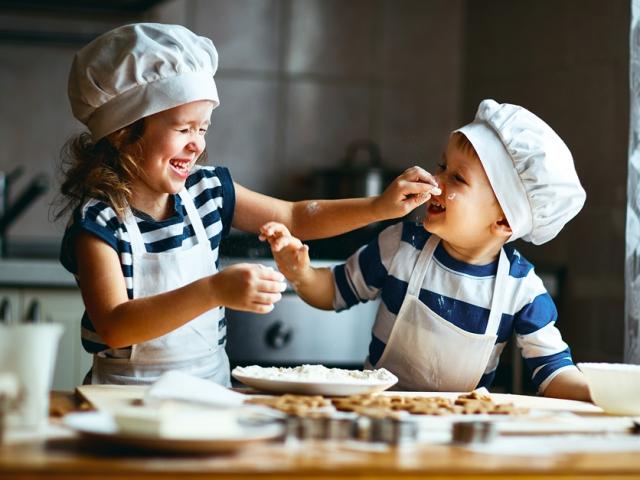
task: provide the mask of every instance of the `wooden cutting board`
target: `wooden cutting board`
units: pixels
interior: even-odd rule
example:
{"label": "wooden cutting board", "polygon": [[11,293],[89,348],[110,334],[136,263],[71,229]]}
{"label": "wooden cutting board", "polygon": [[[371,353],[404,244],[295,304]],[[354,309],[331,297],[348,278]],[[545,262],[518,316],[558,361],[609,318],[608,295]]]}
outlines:
{"label": "wooden cutting board", "polygon": [[495,403],[512,403],[518,407],[540,410],[565,411],[576,413],[604,414],[603,410],[592,403],[579,401],[543,397],[518,395],[512,394],[490,394]]}
{"label": "wooden cutting board", "polygon": [[141,401],[149,387],[148,386],[128,385],[84,385],[76,387],[76,391],[83,399],[91,404],[96,410],[113,411],[121,407],[137,403]]}
{"label": "wooden cutting board", "polygon": [[[93,407],[99,410],[113,410],[113,408],[141,400],[144,396],[149,387],[145,386],[115,385],[83,385],[77,387],[76,390],[84,400],[88,401]],[[560,411],[584,414],[603,414],[602,409],[590,403],[578,401],[531,396],[508,394],[490,394],[495,403],[512,403],[517,407],[539,410]],[[457,398],[460,392],[386,392],[383,394],[396,395],[425,396],[441,396],[453,399]]]}
{"label": "wooden cutting board", "polygon": [[[540,410],[560,411],[586,414],[603,414],[603,410],[591,403],[579,401],[523,395],[491,393],[483,389],[482,393],[488,393],[494,402],[498,404],[513,403],[516,407]],[[417,392],[385,391],[383,395],[401,395],[414,396],[437,397],[444,397],[454,401],[461,393],[467,392]]]}
{"label": "wooden cutting board", "polygon": [[[543,435],[565,433],[600,433],[627,432],[633,425],[633,419],[626,417],[611,417],[604,414],[601,409],[590,403],[568,400],[508,394],[491,394],[495,403],[512,403],[518,407],[547,411],[550,414],[534,417],[525,417],[509,419],[499,417],[498,430],[502,435]],[[83,385],[76,388],[77,393],[97,410],[112,412],[139,402],[144,398],[149,386],[97,385]],[[431,430],[439,428],[450,430],[453,418],[443,417],[416,417],[420,425]],[[460,392],[385,392],[382,394],[420,396],[441,396],[456,399]],[[579,416],[566,416],[568,411]]]}

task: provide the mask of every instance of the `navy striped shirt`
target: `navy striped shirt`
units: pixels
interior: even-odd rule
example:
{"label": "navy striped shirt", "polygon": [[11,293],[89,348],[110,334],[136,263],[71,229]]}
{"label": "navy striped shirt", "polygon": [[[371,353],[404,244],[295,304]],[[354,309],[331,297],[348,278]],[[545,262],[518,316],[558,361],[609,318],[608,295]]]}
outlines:
{"label": "navy striped shirt", "polygon": [[[406,294],[410,277],[419,255],[430,235],[420,224],[406,222],[396,224],[382,231],[376,239],[353,255],[344,263],[333,268],[335,287],[334,308],[339,311],[380,296],[381,300],[373,328],[369,351],[369,362],[375,366],[381,357]],[[575,369],[569,348],[556,327],[557,311],[553,301],[533,267],[510,243],[503,247],[510,264],[508,277],[505,286],[503,311],[495,345],[487,367],[478,387],[490,385],[494,378],[500,355],[513,332],[536,387],[542,392],[556,374],[565,369]],[[483,334],[487,327],[498,261],[485,265],[473,265],[462,262],[450,256],[440,242],[428,267],[419,296],[420,300],[438,315],[460,328],[473,333]],[[452,351],[453,356],[464,353]]]}
{"label": "navy striped shirt", "polygon": [[[90,199],[75,210],[63,237],[60,259],[64,267],[76,276],[77,263],[73,246],[75,238],[81,231],[88,231],[107,243],[118,253],[129,299],[134,298],[133,283],[134,272],[132,262],[129,234],[124,224],[117,216],[113,208],[103,201]],[[218,255],[221,239],[228,234],[232,221],[235,204],[235,191],[228,169],[221,167],[196,166],[187,178],[185,186],[192,198],[200,216],[218,267]],[[173,195],[175,213],[169,218],[158,222],[143,212],[132,209],[148,253],[155,253],[187,249],[196,244],[197,239],[179,195]],[[131,348],[111,349],[102,341],[85,311],[81,324],[81,337],[84,348],[90,353],[102,352],[106,355],[119,358],[129,358]],[[219,328],[219,344],[224,346],[226,339],[226,321],[224,315],[224,309],[220,307]]]}

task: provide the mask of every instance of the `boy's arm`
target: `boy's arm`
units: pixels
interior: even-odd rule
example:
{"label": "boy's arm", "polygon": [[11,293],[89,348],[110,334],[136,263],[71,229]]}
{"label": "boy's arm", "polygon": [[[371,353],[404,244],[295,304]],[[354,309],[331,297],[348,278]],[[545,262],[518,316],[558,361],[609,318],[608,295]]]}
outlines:
{"label": "boy's arm", "polygon": [[560,372],[554,377],[544,391],[544,397],[560,398],[585,401],[592,402],[589,389],[583,374],[580,371],[571,369]]}
{"label": "boy's arm", "polygon": [[283,224],[276,222],[269,222],[260,228],[260,239],[268,241],[279,270],[293,286],[300,297],[307,303],[314,307],[326,310],[332,310],[334,293],[333,275],[329,268],[311,268],[307,245],[303,245],[299,239],[293,236]]}
{"label": "boy's arm", "polygon": [[[341,310],[349,308],[355,304],[376,298],[388,274],[387,267],[398,248],[403,230],[403,223],[398,223],[387,228],[366,246],[360,249],[343,264],[330,268],[311,268],[308,252],[308,246],[302,244],[300,240],[292,236],[284,225],[276,222],[270,222],[261,227],[260,239],[268,241],[279,269],[294,287],[301,298],[314,307],[329,310]],[[360,268],[365,265],[365,270]]]}
{"label": "boy's arm", "polygon": [[270,221],[279,222],[286,226],[293,236],[305,240],[335,236],[362,227],[371,223],[403,216],[428,200],[431,194],[440,194],[434,177],[419,167],[412,167],[394,180],[382,195],[375,197],[334,200],[311,200],[296,202],[288,202],[254,192],[235,183],[236,201],[233,220],[233,227],[249,232],[257,233],[262,225]]}
{"label": "boy's arm", "polygon": [[582,374],[573,363],[568,345],[563,340],[560,332],[555,325],[557,317],[557,310],[553,301],[542,285],[542,281],[537,277],[531,277],[532,292],[539,293],[515,315],[514,326],[524,359],[532,373],[533,384],[537,385],[542,395],[548,397],[590,401],[589,390]]}
{"label": "boy's arm", "polygon": [[333,275],[330,268],[317,268],[309,267],[301,277],[296,282],[291,282],[299,296],[307,303],[313,307],[325,310],[333,310],[334,286]]}

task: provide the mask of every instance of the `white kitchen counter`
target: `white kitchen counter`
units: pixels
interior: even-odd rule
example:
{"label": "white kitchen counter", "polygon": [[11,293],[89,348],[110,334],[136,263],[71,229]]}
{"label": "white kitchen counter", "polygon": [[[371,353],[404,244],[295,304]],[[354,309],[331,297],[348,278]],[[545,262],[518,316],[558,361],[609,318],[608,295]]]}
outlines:
{"label": "white kitchen counter", "polygon": [[0,260],[0,286],[7,287],[41,287],[64,288],[71,288],[76,287],[75,278],[57,260],[9,258]]}

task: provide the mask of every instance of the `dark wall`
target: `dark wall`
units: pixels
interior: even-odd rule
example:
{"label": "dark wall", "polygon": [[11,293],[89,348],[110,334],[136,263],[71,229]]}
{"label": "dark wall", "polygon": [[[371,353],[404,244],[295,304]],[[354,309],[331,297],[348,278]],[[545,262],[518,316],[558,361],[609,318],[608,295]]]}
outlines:
{"label": "dark wall", "polygon": [[624,261],[629,96],[628,92],[630,3],[626,1],[582,0],[469,0],[466,4],[465,33],[465,50],[462,117],[467,121],[472,119],[479,101],[484,98],[523,105],[548,122],[565,141],[573,153],[577,170],[587,194],[586,206],[553,241],[537,247],[519,241],[518,247],[526,257],[541,268],[565,268],[564,294],[558,306],[560,313],[558,325],[573,351],[575,361],[621,361],[623,354],[624,322]]}

